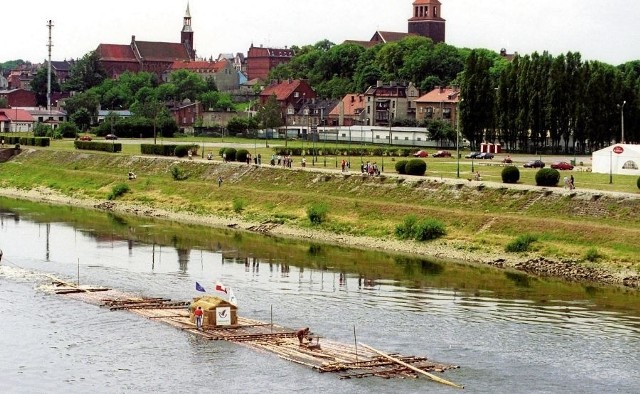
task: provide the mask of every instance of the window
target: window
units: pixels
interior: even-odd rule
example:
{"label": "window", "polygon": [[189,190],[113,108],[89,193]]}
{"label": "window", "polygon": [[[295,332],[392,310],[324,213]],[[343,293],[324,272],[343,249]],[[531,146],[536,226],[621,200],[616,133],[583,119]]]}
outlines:
{"label": "window", "polygon": [[444,108],[443,111],[443,119],[451,119],[451,108]]}
{"label": "window", "polygon": [[421,141],[422,140],[420,136],[419,138],[418,136],[417,141]]}
{"label": "window", "polygon": [[638,164],[631,160],[626,162],[625,162],[622,168],[625,169],[638,170]]}
{"label": "window", "polygon": [[299,97],[299,92],[295,91],[297,92],[294,92],[294,97],[297,98]]}
{"label": "window", "polygon": [[[409,137],[405,137],[405,141],[408,141],[409,139]],[[397,140],[397,137],[396,138]]]}

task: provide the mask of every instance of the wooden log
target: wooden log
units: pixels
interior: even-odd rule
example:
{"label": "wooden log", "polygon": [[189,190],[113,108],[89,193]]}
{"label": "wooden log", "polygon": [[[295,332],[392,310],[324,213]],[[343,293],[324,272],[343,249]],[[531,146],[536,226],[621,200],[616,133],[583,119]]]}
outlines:
{"label": "wooden log", "polygon": [[464,386],[451,382],[436,376],[420,369],[414,366],[403,361],[393,357],[383,352],[373,348],[365,344],[361,343],[359,344],[367,349],[372,351],[398,364],[406,367],[420,374],[424,375],[428,377],[432,380],[440,383],[463,389]]}

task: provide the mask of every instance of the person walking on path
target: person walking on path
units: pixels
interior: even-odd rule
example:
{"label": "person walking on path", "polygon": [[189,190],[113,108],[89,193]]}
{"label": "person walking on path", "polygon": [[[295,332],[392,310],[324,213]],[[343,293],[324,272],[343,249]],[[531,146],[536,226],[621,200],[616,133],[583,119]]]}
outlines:
{"label": "person walking on path", "polygon": [[221,176],[218,176],[217,182],[218,180],[218,185],[220,188],[223,182],[223,180]]}
{"label": "person walking on path", "polygon": [[202,330],[203,312],[202,308],[199,305],[196,310],[194,312],[196,324],[198,330]]}
{"label": "person walking on path", "polygon": [[572,174],[570,177],[569,186],[571,190],[575,189],[574,178],[574,177]]}

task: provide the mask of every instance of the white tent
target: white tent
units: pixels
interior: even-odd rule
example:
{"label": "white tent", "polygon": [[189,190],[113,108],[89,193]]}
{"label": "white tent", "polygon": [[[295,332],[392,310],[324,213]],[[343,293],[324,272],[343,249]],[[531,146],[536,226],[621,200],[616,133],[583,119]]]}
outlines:
{"label": "white tent", "polygon": [[640,175],[640,145],[622,144],[615,144],[592,153],[592,172],[599,173],[629,175]]}

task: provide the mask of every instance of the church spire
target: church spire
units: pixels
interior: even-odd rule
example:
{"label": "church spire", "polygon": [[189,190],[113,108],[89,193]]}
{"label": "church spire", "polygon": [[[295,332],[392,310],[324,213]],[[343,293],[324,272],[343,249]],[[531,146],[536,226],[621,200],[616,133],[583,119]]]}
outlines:
{"label": "church spire", "polygon": [[181,43],[188,49],[189,55],[192,60],[195,60],[196,55],[195,54],[193,37],[194,35],[191,24],[191,19],[189,3],[188,1],[184,18],[183,27],[181,33]]}

